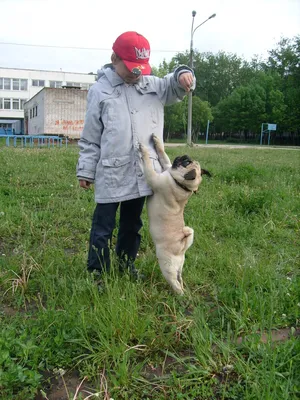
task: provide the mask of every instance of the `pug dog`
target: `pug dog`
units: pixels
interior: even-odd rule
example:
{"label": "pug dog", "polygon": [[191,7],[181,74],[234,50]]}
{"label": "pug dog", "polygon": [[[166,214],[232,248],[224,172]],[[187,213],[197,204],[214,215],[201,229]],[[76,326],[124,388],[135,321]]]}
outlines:
{"label": "pug dog", "polygon": [[163,172],[159,174],[155,171],[147,149],[144,145],[140,144],[140,151],[142,156],[146,181],[153,191],[153,195],[147,198],[147,210],[151,237],[155,245],[157,257],[162,274],[175,292],[182,295],[184,292],[182,272],[185,259],[185,253],[192,244],[194,237],[194,231],[192,228],[185,226],[183,214],[185,206],[194,192],[196,192],[202,180],[202,175],[206,174],[211,177],[209,172],[201,168],[199,163],[193,160],[187,155],[176,157],[172,164],[168,156],[165,152],[162,144],[157,136],[153,135],[153,139],[157,153]]}

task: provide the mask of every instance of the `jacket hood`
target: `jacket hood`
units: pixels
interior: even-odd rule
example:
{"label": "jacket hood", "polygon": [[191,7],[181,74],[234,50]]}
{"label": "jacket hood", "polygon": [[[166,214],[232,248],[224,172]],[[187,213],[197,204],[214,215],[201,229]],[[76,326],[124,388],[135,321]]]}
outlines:
{"label": "jacket hood", "polygon": [[112,64],[107,64],[105,65],[100,69],[97,70],[97,76],[98,80],[105,75],[105,69],[109,69],[108,68],[112,70],[113,70],[113,68]]}
{"label": "jacket hood", "polygon": [[105,64],[101,69],[97,70],[97,73],[98,81],[104,77],[104,75],[113,87],[124,83],[124,80],[116,73],[112,64]]}

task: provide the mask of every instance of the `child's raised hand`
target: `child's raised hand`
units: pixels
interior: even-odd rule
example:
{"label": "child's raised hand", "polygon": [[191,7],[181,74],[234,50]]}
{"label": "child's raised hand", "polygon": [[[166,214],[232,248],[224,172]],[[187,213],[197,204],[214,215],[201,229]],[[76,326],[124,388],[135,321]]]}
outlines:
{"label": "child's raised hand", "polygon": [[185,72],[180,75],[178,80],[180,85],[184,88],[185,91],[189,92],[191,89],[193,85],[194,81],[194,77],[192,73],[190,72]]}

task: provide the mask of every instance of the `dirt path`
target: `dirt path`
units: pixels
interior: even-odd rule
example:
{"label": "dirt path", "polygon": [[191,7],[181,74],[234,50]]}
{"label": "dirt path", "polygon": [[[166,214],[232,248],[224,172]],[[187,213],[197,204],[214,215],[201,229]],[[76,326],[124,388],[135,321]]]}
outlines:
{"label": "dirt path", "polygon": [[[196,148],[212,148],[233,149],[248,149],[269,150],[296,150],[300,151],[300,146],[296,147],[297,146],[271,146],[261,145],[263,146],[255,145],[241,145],[219,144],[195,144],[191,147]],[[187,146],[187,144],[185,143],[164,143],[165,147],[178,147]]]}

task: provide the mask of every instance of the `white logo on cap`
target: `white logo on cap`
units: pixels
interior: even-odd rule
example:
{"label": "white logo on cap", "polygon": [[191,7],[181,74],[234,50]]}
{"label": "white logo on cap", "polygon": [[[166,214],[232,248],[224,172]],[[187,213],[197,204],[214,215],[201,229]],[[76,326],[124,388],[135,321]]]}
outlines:
{"label": "white logo on cap", "polygon": [[135,47],[136,57],[138,59],[148,59],[150,56],[150,50],[148,49],[144,49],[146,48],[139,49]]}

